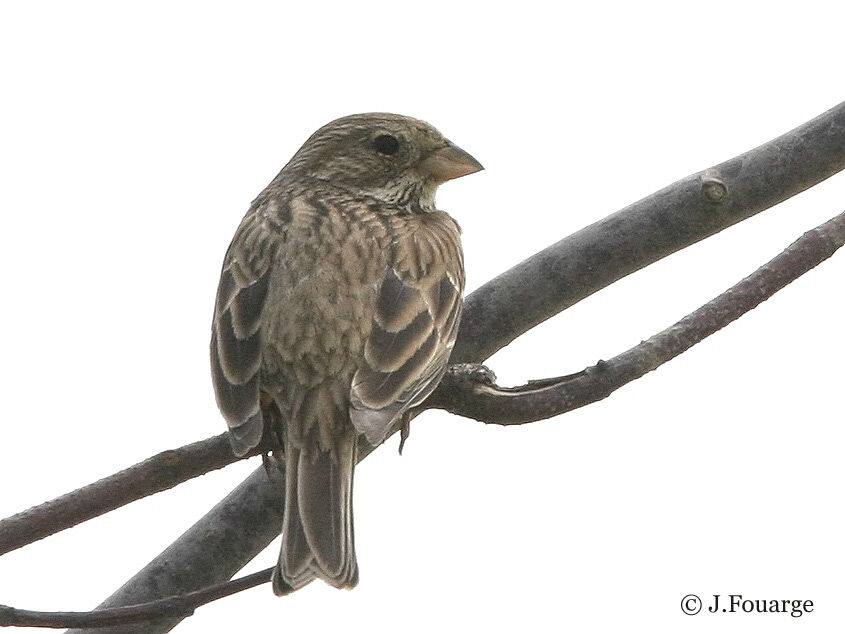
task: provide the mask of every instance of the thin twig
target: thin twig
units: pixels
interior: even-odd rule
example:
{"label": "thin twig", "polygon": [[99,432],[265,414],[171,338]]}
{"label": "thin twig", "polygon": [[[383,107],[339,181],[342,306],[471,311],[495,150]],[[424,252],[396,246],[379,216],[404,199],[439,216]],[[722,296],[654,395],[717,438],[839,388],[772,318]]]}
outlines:
{"label": "thin twig", "polygon": [[[226,433],[175,449],[164,451],[130,467],[93,483],[0,521],[0,555],[6,553],[147,496],[166,490],[190,479],[225,466],[239,460],[232,452]],[[265,442],[249,455],[254,455],[273,449]]]}
{"label": "thin twig", "polygon": [[272,567],[259,572],[234,580],[207,587],[197,591],[140,604],[121,607],[101,609],[88,612],[48,612],[24,610],[0,604],[0,626],[36,627],[47,628],[91,627],[96,628],[133,623],[150,621],[164,617],[186,617],[192,615],[196,608],[213,601],[271,581]]}
{"label": "thin twig", "polygon": [[445,409],[452,413],[484,422],[504,425],[523,424],[559,415],[605,398],[624,385],[659,367],[754,308],[778,291],[829,257],[845,243],[845,211],[834,218],[805,234],[777,256],[752,274],[675,324],[625,352],[607,361],[603,361],[577,374],[557,379],[543,379],[518,388],[502,388],[484,380],[477,380],[477,365],[453,365],[424,406]]}

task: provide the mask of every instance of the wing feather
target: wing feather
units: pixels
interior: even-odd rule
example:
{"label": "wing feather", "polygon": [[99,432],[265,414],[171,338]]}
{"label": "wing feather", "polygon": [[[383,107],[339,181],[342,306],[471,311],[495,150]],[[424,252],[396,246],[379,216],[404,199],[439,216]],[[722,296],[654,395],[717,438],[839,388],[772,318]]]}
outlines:
{"label": "wing feather", "polygon": [[250,211],[243,220],[226,254],[219,283],[212,327],[211,352],[212,378],[218,405],[228,424],[234,453],[243,456],[259,443],[263,434],[263,417],[261,412],[259,387],[264,337],[262,318],[272,274],[272,263],[281,238],[276,226],[259,208]]}
{"label": "wing feather", "polygon": [[455,340],[462,303],[461,298],[463,279],[459,258],[454,272],[441,266],[438,271],[429,266],[428,275],[418,279],[416,270],[405,273],[392,267],[387,270],[381,283],[370,335],[365,345],[364,359],[352,382],[350,416],[357,430],[373,445],[381,443],[394,423],[405,410],[425,399],[436,386],[444,371]]}

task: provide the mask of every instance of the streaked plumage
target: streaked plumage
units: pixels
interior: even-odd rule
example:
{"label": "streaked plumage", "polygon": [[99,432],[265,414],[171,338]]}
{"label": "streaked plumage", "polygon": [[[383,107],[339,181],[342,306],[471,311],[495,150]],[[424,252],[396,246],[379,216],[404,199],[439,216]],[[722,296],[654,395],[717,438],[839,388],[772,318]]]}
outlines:
{"label": "streaked plumage", "polygon": [[391,114],[364,114],[339,119],[318,130],[252,204],[235,235],[224,260],[214,315],[211,345],[212,372],[218,404],[227,421],[235,454],[246,455],[269,430],[283,438],[286,497],[282,550],[272,583],[277,594],[286,594],[319,577],[337,587],[354,587],[358,575],[354,549],[351,497],[358,434],[379,445],[406,410],[426,397],[441,378],[456,336],[464,277],[458,225],[445,213],[434,208],[434,192],[441,182],[482,169],[478,163],[424,122]]}

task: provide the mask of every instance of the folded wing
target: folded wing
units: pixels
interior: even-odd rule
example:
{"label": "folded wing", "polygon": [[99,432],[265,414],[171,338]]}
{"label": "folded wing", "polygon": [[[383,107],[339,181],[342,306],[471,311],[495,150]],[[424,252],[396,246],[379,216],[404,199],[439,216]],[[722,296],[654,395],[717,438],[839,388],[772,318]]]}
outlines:
{"label": "folded wing", "polygon": [[370,335],[365,345],[364,358],[353,380],[351,394],[351,420],[359,433],[363,433],[371,444],[376,445],[382,442],[398,417],[407,409],[425,399],[436,386],[445,370],[455,340],[462,303],[461,296],[463,281],[461,273],[442,268],[434,274],[417,278],[390,267],[386,272],[381,283]]}
{"label": "folded wing", "polygon": [[263,434],[263,419],[260,406],[259,382],[264,340],[262,317],[271,277],[271,266],[279,241],[279,235],[260,214],[253,211],[247,215],[236,233],[225,258],[218,289],[213,322],[210,350],[213,382],[218,405],[228,424],[233,451],[238,455],[245,455],[260,442]]}

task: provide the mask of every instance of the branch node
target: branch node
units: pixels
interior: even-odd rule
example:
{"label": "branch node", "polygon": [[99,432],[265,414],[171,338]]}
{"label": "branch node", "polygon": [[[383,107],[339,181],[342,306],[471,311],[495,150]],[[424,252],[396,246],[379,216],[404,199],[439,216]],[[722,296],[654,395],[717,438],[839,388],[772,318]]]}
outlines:
{"label": "branch node", "polygon": [[714,203],[721,203],[725,202],[728,196],[728,189],[726,184],[719,178],[715,175],[711,174],[706,174],[701,177],[701,192],[708,201]]}

